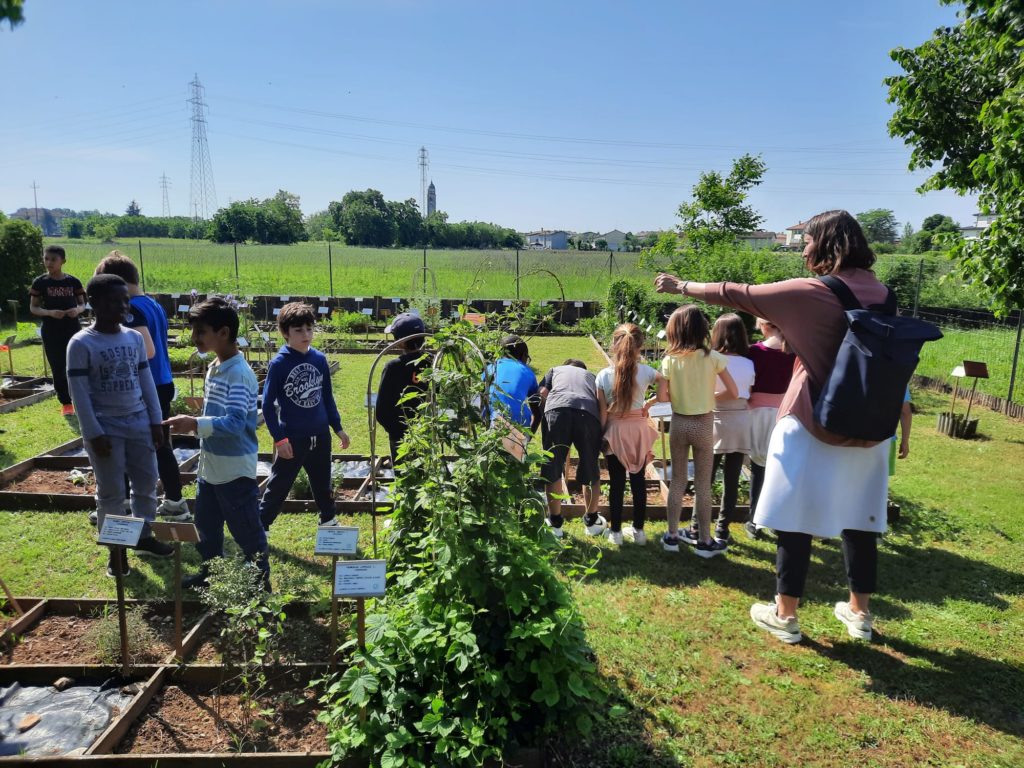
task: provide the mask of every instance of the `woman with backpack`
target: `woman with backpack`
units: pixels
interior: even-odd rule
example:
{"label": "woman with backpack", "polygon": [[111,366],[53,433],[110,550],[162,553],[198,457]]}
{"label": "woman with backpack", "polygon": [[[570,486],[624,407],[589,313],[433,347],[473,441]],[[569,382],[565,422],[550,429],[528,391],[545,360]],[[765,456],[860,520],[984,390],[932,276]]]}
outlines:
{"label": "woman with backpack", "polygon": [[[849,588],[849,600],[835,604],[834,614],[853,638],[871,640],[873,617],[869,609],[870,595],[876,590],[877,536],[886,528],[888,442],[851,438],[824,429],[814,418],[815,400],[828,380],[848,327],[843,305],[828,285],[816,278],[798,278],[759,286],[730,283],[697,283],[663,273],[655,280],[658,292],[674,293],[744,311],[769,321],[783,333],[789,350],[798,356],[790,383],[779,409],[779,419],[770,439],[764,483],[753,522],[777,531],[777,595],[775,604],[755,604],[750,611],[754,624],[787,644],[802,640],[797,613],[808,571],[812,537],[841,537]],[[890,294],[870,269],[876,260],[856,219],[846,211],[836,210],[815,215],[805,226],[803,257],[813,275],[837,277],[864,307],[881,306]]]}

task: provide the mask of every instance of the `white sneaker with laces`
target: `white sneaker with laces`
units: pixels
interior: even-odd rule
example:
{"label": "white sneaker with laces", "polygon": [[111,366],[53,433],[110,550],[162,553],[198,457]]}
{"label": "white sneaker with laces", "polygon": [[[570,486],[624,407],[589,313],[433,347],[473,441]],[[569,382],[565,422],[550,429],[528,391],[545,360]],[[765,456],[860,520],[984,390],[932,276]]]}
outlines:
{"label": "white sneaker with laces", "polygon": [[598,514],[597,515],[596,521],[592,524],[587,525],[585,522],[585,530],[588,535],[593,536],[601,535],[607,527],[607,521],[602,515]]}
{"label": "white sneaker with laces", "polygon": [[98,511],[94,509],[89,512],[88,518],[91,525],[96,526],[98,523]]}
{"label": "white sneaker with laces", "polygon": [[631,526],[628,526],[623,529],[623,535],[625,540],[637,545],[644,546],[647,544],[647,538],[643,529],[636,529]]}
{"label": "white sneaker with laces", "polygon": [[545,523],[547,526],[550,533],[557,539],[562,539],[564,536],[564,532],[561,526],[556,527],[552,525],[550,517],[545,517]]}
{"label": "white sneaker with laces", "polygon": [[606,534],[606,538],[608,539],[609,543],[616,547],[622,547],[624,538],[622,531],[616,532],[612,531],[609,529]]}
{"label": "white sneaker with laces", "polygon": [[164,498],[161,502],[157,509],[157,514],[169,522],[188,522],[192,520],[192,515],[189,509],[187,501],[183,499],[175,501]]}
{"label": "white sneaker with laces", "polygon": [[756,626],[761,629],[767,631],[783,643],[792,644],[799,643],[802,639],[798,618],[794,617],[787,619],[783,619],[778,616],[776,604],[766,604],[756,603],[750,607],[750,616]]}
{"label": "white sneaker with laces", "polygon": [[336,516],[330,520],[325,522],[322,522],[318,525],[323,526],[340,526],[340,522]]}
{"label": "white sneaker with laces", "polygon": [[834,616],[845,625],[849,636],[858,639],[868,641],[872,640],[873,614],[853,611],[848,602],[836,602],[834,609]]}

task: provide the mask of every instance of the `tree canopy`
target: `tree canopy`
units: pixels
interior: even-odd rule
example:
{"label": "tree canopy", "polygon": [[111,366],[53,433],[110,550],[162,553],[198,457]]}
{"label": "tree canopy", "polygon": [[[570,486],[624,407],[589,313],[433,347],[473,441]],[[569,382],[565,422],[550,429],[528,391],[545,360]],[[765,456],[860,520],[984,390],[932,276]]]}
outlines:
{"label": "tree canopy", "polygon": [[216,242],[246,242],[251,241],[264,244],[290,244],[306,239],[306,232],[303,222],[298,197],[281,189],[274,197],[263,200],[252,199],[234,202],[216,213],[209,227],[208,238]]}
{"label": "tree canopy", "polygon": [[856,216],[863,229],[868,241],[874,243],[892,243],[896,241],[898,223],[892,210],[879,208],[859,213]]}
{"label": "tree canopy", "polygon": [[693,188],[691,201],[682,203],[677,211],[681,222],[677,229],[685,242],[685,246],[700,252],[713,249],[716,245],[734,242],[738,234],[758,229],[763,219],[751,206],[745,203],[749,190],[760,184],[767,167],[761,157],[745,154],[734,161],[731,172],[726,176],[716,171],[702,172]]}
{"label": "tree canopy", "polygon": [[[896,48],[890,55],[905,73],[886,78],[890,101],[897,106],[888,128],[893,136],[901,136],[912,149],[909,168],[934,170],[920,190],[952,189],[962,193],[978,193],[982,211],[996,215],[995,221],[976,239],[959,241],[952,249],[963,275],[986,287],[998,311],[1024,305],[1024,6],[1017,0],[967,0],[959,12],[960,24],[936,30],[930,39],[914,49]],[[940,0],[951,5],[955,0]]]}

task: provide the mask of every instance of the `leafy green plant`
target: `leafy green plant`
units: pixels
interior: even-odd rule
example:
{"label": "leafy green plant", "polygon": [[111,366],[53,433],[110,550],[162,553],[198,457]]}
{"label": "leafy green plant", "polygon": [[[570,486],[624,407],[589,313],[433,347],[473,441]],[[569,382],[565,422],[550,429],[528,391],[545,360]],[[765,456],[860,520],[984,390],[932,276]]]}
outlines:
{"label": "leafy green plant", "polygon": [[[403,469],[394,485],[395,508],[387,552],[388,592],[367,617],[366,650],[352,647],[352,666],[330,680],[322,700],[334,760],[359,754],[375,765],[408,767],[474,765],[501,758],[511,746],[535,743],[554,731],[567,738],[594,728],[593,714],[605,700],[570,587],[556,574],[555,561],[567,553],[544,527],[544,498],[533,488],[544,454],[531,444],[522,462],[511,457],[502,444],[509,429],[483,421],[478,401],[487,391],[478,365],[466,363],[455,334],[469,332],[463,323],[436,337],[449,362],[424,373],[432,391],[406,437]],[[570,570],[571,577],[589,570]]]}
{"label": "leafy green plant", "polygon": [[[126,609],[126,620],[128,647],[128,664],[133,667],[142,664],[159,661],[160,653],[157,648],[160,642],[158,637],[146,619],[144,606],[136,605]],[[118,613],[113,610],[104,610],[99,616],[97,621],[88,629],[84,637],[84,642],[95,647],[99,661],[104,664],[115,664],[121,661],[121,640]]]}
{"label": "leafy green plant", "polygon": [[337,311],[332,314],[330,320],[335,330],[341,333],[348,333],[365,332],[368,328],[371,321],[370,317],[358,312],[349,312]]}

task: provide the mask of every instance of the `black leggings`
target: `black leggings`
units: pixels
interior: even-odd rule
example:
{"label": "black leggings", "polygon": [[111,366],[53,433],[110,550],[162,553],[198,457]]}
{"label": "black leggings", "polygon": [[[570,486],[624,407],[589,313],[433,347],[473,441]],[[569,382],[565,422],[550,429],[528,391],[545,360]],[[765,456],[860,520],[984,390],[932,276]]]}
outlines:
{"label": "black leggings", "polygon": [[[794,532],[777,531],[777,592],[782,595],[799,598],[803,596],[810,560],[812,538],[810,534]],[[842,547],[849,587],[851,592],[870,594],[876,592],[877,580],[877,533],[847,529],[842,532]]]}
{"label": "black leggings", "polygon": [[81,329],[77,320],[64,320],[49,324],[44,321],[41,333],[45,355],[50,367],[58,401],[63,405],[71,404],[66,370],[67,347],[71,338]]}
{"label": "black leggings", "polygon": [[749,509],[748,522],[753,522],[754,515],[761,491],[763,486],[765,475],[765,466],[757,464],[751,460],[750,467],[751,480],[750,483],[750,504]]}
{"label": "black leggings", "polygon": [[725,526],[734,518],[737,504],[739,480],[746,453],[736,452],[723,454],[715,453],[713,462],[712,481],[717,474],[719,467],[724,461],[722,501],[718,521],[719,526]]}
{"label": "black leggings", "polygon": [[[609,473],[610,484],[609,493],[609,506],[611,518],[611,531],[616,532],[621,531],[624,503],[624,497],[627,471],[624,465],[612,454],[606,454],[606,461]],[[628,474],[633,505],[633,529],[642,530],[645,524],[646,514],[647,491],[644,471]]]}

